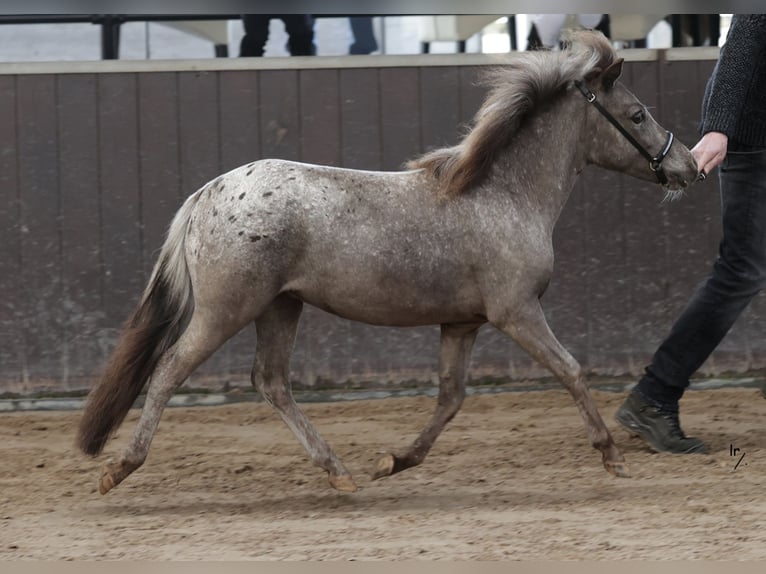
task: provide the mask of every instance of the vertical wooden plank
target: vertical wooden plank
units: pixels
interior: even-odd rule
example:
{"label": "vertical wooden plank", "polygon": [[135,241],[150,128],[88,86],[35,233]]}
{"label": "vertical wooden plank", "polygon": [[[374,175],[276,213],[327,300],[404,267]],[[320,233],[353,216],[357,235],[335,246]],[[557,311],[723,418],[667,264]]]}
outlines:
{"label": "vertical wooden plank", "polygon": [[[696,285],[710,272],[711,266],[717,254],[717,247],[710,245],[704,238],[711,229],[714,221],[720,218],[720,196],[712,190],[711,181],[704,184],[712,193],[702,193],[703,186],[694,186],[685,199],[669,205],[668,252],[669,265],[672,270],[668,291],[669,324],[675,320],[691,296]],[[707,79],[698,77],[698,68],[695,62],[689,61],[663,62],[661,69],[663,76],[663,117],[666,127],[675,132],[679,140],[691,146],[699,139],[698,132],[702,94],[696,86]],[[748,345],[747,339],[732,331],[721,348],[733,345],[738,351]],[[709,362],[708,367],[714,366]]]}
{"label": "vertical wooden plank", "polygon": [[[667,260],[668,238],[668,204],[662,204],[663,192],[656,184],[641,181],[634,178],[624,177],[623,184],[625,219],[625,267],[627,274],[625,278],[628,283],[623,331],[630,342],[631,354],[629,358],[632,372],[641,373],[668,328],[667,296],[669,268]],[[625,64],[624,82],[650,110],[653,116],[659,121],[660,95],[656,62],[630,62]]]}
{"label": "vertical wooden plank", "polygon": [[586,364],[589,338],[588,332],[587,284],[585,274],[585,239],[587,190],[582,175],[562,211],[553,233],[553,245],[555,256],[554,272],[549,286],[541,301],[549,325],[560,341],[577,360]]}
{"label": "vertical wooden plank", "polygon": [[61,209],[63,301],[66,318],[62,352],[65,370],[62,376],[64,383],[79,387],[86,386],[91,374],[104,362],[103,345],[99,344],[99,335],[103,327],[102,298],[102,286],[99,170],[97,161],[99,145],[97,118],[97,80],[93,74],[65,75],[58,76],[58,115]]}
{"label": "vertical wooden plank", "polygon": [[[299,97],[301,124],[301,161],[340,167],[342,150],[340,108],[340,79],[338,70],[306,70],[299,71]],[[321,312],[307,312],[301,325],[304,347],[310,354],[309,359],[316,374],[314,383],[329,383],[333,373],[340,377],[347,376],[351,355],[349,343],[350,322]]]}
{"label": "vertical wooden plank", "polygon": [[258,71],[228,71],[220,73],[220,128],[221,138],[220,142],[221,152],[222,171],[226,172],[236,167],[249,163],[262,157],[260,144],[259,101],[259,88]]}
{"label": "vertical wooden plank", "polygon": [[460,79],[458,69],[454,67],[425,67],[421,70],[420,77],[421,140],[425,149],[436,149],[456,144],[458,140],[460,117]]}
{"label": "vertical wooden plank", "polygon": [[[260,139],[259,104],[259,71],[228,71],[219,73],[220,134],[220,154],[223,172],[261,158]],[[223,372],[228,378],[248,382],[255,348],[255,329],[250,325],[216,352],[210,363],[203,368],[203,372]]]}
{"label": "vertical wooden plank", "polygon": [[383,68],[380,69],[382,157],[383,169],[390,170],[401,169],[405,161],[418,155],[423,151],[419,127],[421,120],[419,85],[419,68]]}
{"label": "vertical wooden plank", "polygon": [[16,391],[22,379],[24,348],[24,332],[23,325],[25,313],[21,279],[21,244],[19,186],[17,169],[18,155],[17,149],[18,141],[16,130],[17,93],[16,76],[0,76],[0,126],[4,126],[0,131],[0,391]]}
{"label": "vertical wooden plank", "polygon": [[298,112],[298,72],[294,70],[269,70],[260,72],[260,108],[261,148],[263,157],[296,160],[300,160],[300,118]]}
{"label": "vertical wooden plank", "polygon": [[179,131],[178,118],[178,81],[176,73],[150,73],[138,75],[139,166],[141,195],[141,219],[143,232],[142,259],[143,278],[146,282],[154,264],[171,220],[182,201]]}
{"label": "vertical wooden plank", "polygon": [[630,353],[631,335],[624,330],[624,323],[628,319],[625,303],[628,297],[628,284],[624,259],[625,251],[625,224],[623,180],[618,174],[594,167],[581,175],[584,192],[584,253],[581,279],[586,290],[579,293],[584,297],[588,326],[587,357],[581,357],[587,368],[604,375],[620,375],[628,370]]}
{"label": "vertical wooden plank", "polygon": [[340,74],[340,103],[342,146],[342,155],[341,164],[345,167],[360,169],[377,170],[381,169],[382,163],[379,88],[379,75],[377,69],[341,69]]}
{"label": "vertical wooden plank", "polygon": [[484,68],[476,66],[460,66],[459,71],[460,111],[459,120],[461,124],[461,128],[462,132],[467,132],[477,111],[478,111],[486,96],[486,89],[478,84],[480,75],[484,72]]}
{"label": "vertical wooden plank", "polygon": [[104,274],[104,287],[103,304],[107,324],[112,330],[112,339],[132,311],[143,289],[142,264],[141,206],[138,152],[137,83],[135,74],[102,74],[98,78],[98,106],[101,196],[102,243]]}
{"label": "vertical wooden plank", "polygon": [[302,161],[324,165],[337,166],[341,165],[341,151],[339,75],[338,70],[326,69],[318,70],[306,69],[299,72],[299,99],[301,122],[300,157]]}
{"label": "vertical wooden plank", "polygon": [[179,84],[179,126],[182,188],[181,192],[183,199],[192,193],[221,173],[220,161],[218,95],[218,77],[216,73],[208,72],[183,72],[178,74]]}
{"label": "vertical wooden plank", "polygon": [[[221,159],[218,73],[210,72],[182,72],[178,74],[179,88],[178,96],[180,149],[181,193],[184,199],[221,173]],[[226,377],[229,371],[225,352],[219,351],[196,376],[200,377],[209,372],[213,371]],[[189,384],[195,384],[193,379]]]}
{"label": "vertical wooden plank", "polygon": [[21,279],[26,301],[25,312],[25,380],[28,389],[49,385],[61,375],[62,310],[61,299],[61,250],[59,216],[58,153],[55,76],[51,75],[18,76],[18,172],[21,204]]}
{"label": "vertical wooden plank", "polygon": [[[350,168],[372,170],[382,170],[380,86],[379,81],[379,71],[375,69],[344,69],[339,72],[342,148],[342,166]],[[339,345],[335,346],[336,355],[342,355],[342,380],[359,381],[368,378],[373,371],[369,349],[375,349],[383,330],[359,323],[348,321],[335,321]],[[339,360],[334,365],[338,368]]]}

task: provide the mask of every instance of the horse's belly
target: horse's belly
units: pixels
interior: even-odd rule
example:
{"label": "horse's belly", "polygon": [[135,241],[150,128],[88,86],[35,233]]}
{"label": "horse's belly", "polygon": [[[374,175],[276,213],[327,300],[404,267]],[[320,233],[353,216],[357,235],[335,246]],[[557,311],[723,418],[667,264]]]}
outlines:
{"label": "horse's belly", "polygon": [[420,294],[409,293],[394,289],[386,290],[371,288],[359,293],[345,293],[340,290],[321,290],[305,289],[289,292],[294,296],[307,303],[328,312],[347,319],[375,325],[388,326],[417,326],[447,323],[463,323],[482,322],[486,320],[483,307],[477,297],[473,297],[466,293],[457,294],[453,297],[448,299],[424,292]]}

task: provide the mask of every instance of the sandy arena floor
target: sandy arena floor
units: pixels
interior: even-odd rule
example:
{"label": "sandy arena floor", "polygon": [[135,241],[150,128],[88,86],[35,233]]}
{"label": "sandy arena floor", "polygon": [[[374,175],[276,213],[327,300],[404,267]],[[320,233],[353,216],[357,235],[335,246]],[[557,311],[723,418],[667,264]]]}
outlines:
{"label": "sandy arena floor", "polygon": [[[324,472],[312,466],[300,446],[276,415],[264,404],[168,409],[145,465],[104,498],[95,489],[101,463],[126,443],[138,413],[134,410],[103,456],[94,461],[73,450],[73,438],[79,412],[10,413],[0,416],[0,559],[340,559],[455,559],[765,559],[766,550],[766,402],[755,389],[690,391],[682,402],[682,422],[686,432],[703,438],[712,448],[711,454],[680,456],[653,453],[617,427],[612,418],[624,395],[595,392],[602,413],[627,459],[633,478],[617,480],[602,469],[600,455],[587,444],[584,429],[570,397],[563,391],[511,393],[470,397],[421,467],[372,483],[366,474],[381,451],[409,444],[428,418],[436,401],[428,397],[304,405],[306,411],[352,472],[361,489],[355,494],[339,494],[328,486]],[[732,457],[729,445],[740,450]]]}

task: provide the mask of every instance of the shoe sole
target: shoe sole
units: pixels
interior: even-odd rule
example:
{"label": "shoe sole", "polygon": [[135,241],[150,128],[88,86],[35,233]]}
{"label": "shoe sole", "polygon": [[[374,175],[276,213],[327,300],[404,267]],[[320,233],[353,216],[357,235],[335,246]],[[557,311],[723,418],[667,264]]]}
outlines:
{"label": "shoe sole", "polygon": [[637,435],[647,443],[651,448],[657,452],[668,452],[676,454],[701,454],[706,452],[706,448],[704,444],[696,447],[691,447],[685,450],[673,450],[663,447],[653,434],[651,427],[642,423],[631,413],[627,411],[618,411],[615,417],[616,421],[633,434]]}

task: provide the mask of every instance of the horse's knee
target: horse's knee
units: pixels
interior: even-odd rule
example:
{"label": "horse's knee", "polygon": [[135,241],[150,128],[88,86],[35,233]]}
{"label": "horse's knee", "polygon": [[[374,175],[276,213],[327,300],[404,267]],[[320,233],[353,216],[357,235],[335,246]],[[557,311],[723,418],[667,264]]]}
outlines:
{"label": "horse's knee", "polygon": [[576,393],[582,392],[582,389],[587,389],[587,385],[583,373],[581,365],[576,360],[572,359],[565,362],[560,373],[560,377],[563,383],[571,392]]}
{"label": "horse's knee", "polygon": [[278,409],[282,409],[292,400],[292,396],[286,380],[279,378],[274,378],[258,375],[253,378],[253,383],[258,391],[267,403],[273,407]]}

